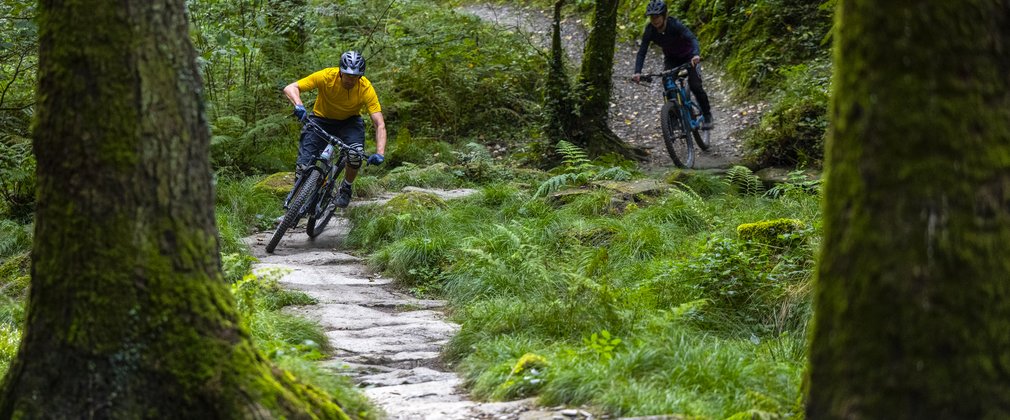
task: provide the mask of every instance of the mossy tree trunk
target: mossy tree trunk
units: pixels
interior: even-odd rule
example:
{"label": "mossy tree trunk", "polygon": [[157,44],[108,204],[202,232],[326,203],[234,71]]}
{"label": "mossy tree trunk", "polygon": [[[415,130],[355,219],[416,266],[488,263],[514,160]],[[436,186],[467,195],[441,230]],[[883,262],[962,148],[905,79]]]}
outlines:
{"label": "mossy tree trunk", "polygon": [[[607,123],[612,86],[613,59],[616,43],[616,24],[619,0],[597,0],[594,12],[593,23],[584,51],[582,64],[574,95],[563,96],[549,90],[547,96],[548,108],[552,110],[552,124],[564,130],[565,137],[586,149],[591,156],[598,156],[609,153],[617,153],[631,159],[644,160],[649,157],[644,150],[627,144],[614,134]],[[566,87],[568,78],[560,64],[563,51],[560,40],[560,9],[564,2],[559,0],[555,4],[555,19],[552,34],[552,60],[549,78],[552,84],[562,80]]]}
{"label": "mossy tree trunk", "polygon": [[967,0],[960,2],[841,0],[837,16],[832,134],[827,151],[824,236],[817,273],[815,326],[811,350],[807,418],[1010,418],[1010,210],[1010,3],[1005,0]]}
{"label": "mossy tree trunk", "polygon": [[549,115],[546,130],[550,138],[561,139],[569,138],[568,134],[577,125],[577,116],[574,111],[570,95],[571,87],[565,67],[564,58],[564,52],[561,39],[561,12],[566,0],[557,0],[553,7],[551,55],[548,71],[548,79],[545,91],[545,107]]}
{"label": "mossy tree trunk", "polygon": [[34,144],[37,159],[38,201],[32,257],[32,280],[27,325],[18,356],[5,378],[0,399],[0,418],[252,418],[269,417],[310,418],[346,418],[335,402],[319,391],[296,383],[290,375],[273,367],[253,348],[248,331],[241,327],[228,286],[223,282],[213,207],[214,197],[208,155],[209,135],[201,97],[201,83],[187,29],[183,0],[112,1],[108,0],[42,1],[39,7],[40,73]]}

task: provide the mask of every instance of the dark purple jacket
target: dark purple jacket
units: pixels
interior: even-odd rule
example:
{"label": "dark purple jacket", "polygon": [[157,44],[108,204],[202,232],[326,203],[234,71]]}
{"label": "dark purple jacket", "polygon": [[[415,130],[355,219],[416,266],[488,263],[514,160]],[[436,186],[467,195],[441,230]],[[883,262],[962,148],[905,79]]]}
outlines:
{"label": "dark purple jacket", "polygon": [[634,74],[641,73],[650,42],[658,45],[663,49],[664,57],[685,62],[696,56],[700,56],[700,50],[698,41],[694,34],[676,18],[667,16],[666,31],[662,33],[655,29],[651,24],[647,22],[642,38],[641,45],[636,58]]}

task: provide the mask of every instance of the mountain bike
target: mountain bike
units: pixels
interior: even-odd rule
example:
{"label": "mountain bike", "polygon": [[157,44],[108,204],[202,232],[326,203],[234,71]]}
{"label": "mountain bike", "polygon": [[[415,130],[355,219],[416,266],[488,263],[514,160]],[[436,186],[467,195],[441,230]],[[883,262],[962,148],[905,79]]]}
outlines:
{"label": "mountain bike", "polygon": [[[335,188],[350,156],[355,155],[364,161],[364,154],[336,137],[328,133],[311,120],[305,120],[305,126],[327,141],[327,145],[314,160],[313,164],[304,170],[287,196],[284,203],[285,213],[266,247],[266,253],[272,253],[288,229],[297,225],[302,218],[307,216],[306,233],[310,238],[314,238],[320,234],[331,219],[336,208],[333,202],[336,197]],[[339,148],[339,153],[333,153]]]}
{"label": "mountain bike", "polygon": [[664,143],[675,165],[684,168],[689,168],[693,167],[695,155],[694,148],[694,142],[703,150],[707,151],[710,147],[710,130],[702,130],[701,126],[704,122],[704,117],[698,104],[694,101],[689,89],[687,80],[691,63],[686,63],[675,68],[658,73],[642,75],[641,79],[651,83],[652,77],[661,77],[663,82],[665,103],[660,112],[660,119]]}

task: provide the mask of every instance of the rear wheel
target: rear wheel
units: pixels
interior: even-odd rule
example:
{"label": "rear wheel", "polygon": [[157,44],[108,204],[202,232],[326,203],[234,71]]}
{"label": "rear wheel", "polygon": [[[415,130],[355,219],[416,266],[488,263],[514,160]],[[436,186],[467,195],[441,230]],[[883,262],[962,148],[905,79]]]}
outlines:
{"label": "rear wheel", "polygon": [[336,208],[333,202],[336,196],[335,191],[335,187],[338,183],[339,177],[345,167],[346,157],[342,155],[336,164],[335,172],[330,183],[326,188],[326,190],[313,210],[313,214],[309,218],[306,231],[309,237],[314,238],[320,234],[327,225],[335,212]]}
{"label": "rear wheel", "polygon": [[293,195],[294,197],[290,203],[286,212],[266,247],[266,253],[272,253],[288,229],[294,226],[298,221],[302,209],[315,191],[320,179],[320,172],[313,170],[308,172],[308,178],[298,187],[299,189]]}
{"label": "rear wheel", "polygon": [[660,119],[662,128],[663,139],[672,160],[676,166],[684,168],[692,168],[694,161],[694,152],[693,143],[689,135],[690,129],[690,123],[682,120],[680,107],[675,102],[668,102],[663,105],[660,115]]}

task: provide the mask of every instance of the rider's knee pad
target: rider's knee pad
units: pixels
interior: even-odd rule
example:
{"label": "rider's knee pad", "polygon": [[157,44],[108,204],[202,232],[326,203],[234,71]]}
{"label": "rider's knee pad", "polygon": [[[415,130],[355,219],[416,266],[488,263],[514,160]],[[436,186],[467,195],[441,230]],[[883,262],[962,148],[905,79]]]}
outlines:
{"label": "rider's knee pad", "polygon": [[[357,169],[361,167],[362,163],[362,159],[360,154],[355,154],[351,153],[348,157],[348,167]],[[352,145],[358,152],[363,152],[363,145]]]}

